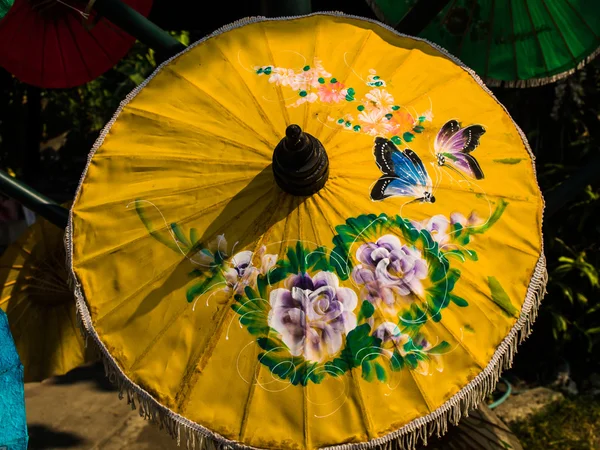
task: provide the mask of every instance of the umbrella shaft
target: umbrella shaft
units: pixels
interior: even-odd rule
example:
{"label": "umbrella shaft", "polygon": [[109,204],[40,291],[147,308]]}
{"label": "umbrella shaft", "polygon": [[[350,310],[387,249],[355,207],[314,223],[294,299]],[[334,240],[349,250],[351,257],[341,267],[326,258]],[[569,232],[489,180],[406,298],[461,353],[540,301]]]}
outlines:
{"label": "umbrella shaft", "polygon": [[18,181],[10,176],[4,171],[0,170],[0,191],[13,198],[28,208],[61,228],[66,228],[68,221],[68,210],[58,204],[25,184]]}
{"label": "umbrella shaft", "polygon": [[176,39],[142,15],[130,7],[119,0],[96,0],[94,4],[94,8],[107,19],[127,32],[138,40],[156,51],[161,58],[170,58],[185,49],[186,47]]}

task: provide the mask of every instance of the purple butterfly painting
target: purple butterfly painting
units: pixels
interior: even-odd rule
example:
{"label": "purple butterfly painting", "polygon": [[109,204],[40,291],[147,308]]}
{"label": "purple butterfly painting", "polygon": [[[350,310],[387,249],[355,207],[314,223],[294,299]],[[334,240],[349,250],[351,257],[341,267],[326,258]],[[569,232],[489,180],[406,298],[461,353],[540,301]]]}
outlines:
{"label": "purple butterfly painting", "polygon": [[434,148],[437,159],[438,165],[454,168],[459,170],[473,178],[479,180],[484,178],[483,172],[477,160],[470,154],[479,146],[481,137],[486,131],[482,125],[472,125],[462,128],[460,123],[454,119],[445,123],[437,134],[434,144]]}

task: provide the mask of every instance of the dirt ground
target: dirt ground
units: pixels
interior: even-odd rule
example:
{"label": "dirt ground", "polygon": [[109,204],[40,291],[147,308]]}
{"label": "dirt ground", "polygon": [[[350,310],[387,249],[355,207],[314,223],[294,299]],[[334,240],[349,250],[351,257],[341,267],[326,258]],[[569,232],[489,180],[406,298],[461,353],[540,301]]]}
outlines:
{"label": "dirt ground", "polygon": [[137,410],[132,410],[125,399],[119,400],[117,392],[105,376],[101,365],[95,364],[80,367],[63,376],[46,380],[40,383],[25,383],[26,414],[29,431],[29,450],[42,449],[46,450],[63,449],[83,450],[92,449],[115,450],[123,449],[136,450],[164,450],[181,449],[167,433],[140,417]]}

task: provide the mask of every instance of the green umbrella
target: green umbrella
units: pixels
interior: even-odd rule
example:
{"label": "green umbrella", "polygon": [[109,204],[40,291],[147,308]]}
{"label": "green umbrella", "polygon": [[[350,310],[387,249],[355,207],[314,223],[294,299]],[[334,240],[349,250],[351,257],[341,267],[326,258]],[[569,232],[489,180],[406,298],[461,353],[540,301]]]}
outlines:
{"label": "green umbrella", "polygon": [[[570,74],[587,63],[600,52],[600,0],[450,0],[448,4],[419,35],[437,44],[451,52],[479,74],[489,86],[532,87],[555,81]],[[379,19],[395,27],[417,2],[417,0],[366,0]]]}
{"label": "green umbrella", "polygon": [[0,21],[6,15],[12,6],[14,2],[14,0],[0,0]]}

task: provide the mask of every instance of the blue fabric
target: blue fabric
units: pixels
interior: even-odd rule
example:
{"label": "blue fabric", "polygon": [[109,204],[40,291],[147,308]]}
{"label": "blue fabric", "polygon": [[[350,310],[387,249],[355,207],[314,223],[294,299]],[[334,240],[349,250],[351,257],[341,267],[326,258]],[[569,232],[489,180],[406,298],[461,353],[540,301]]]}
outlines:
{"label": "blue fabric", "polygon": [[0,450],[26,450],[28,441],[24,396],[24,381],[23,367],[18,356],[10,330],[6,314],[0,308]]}

